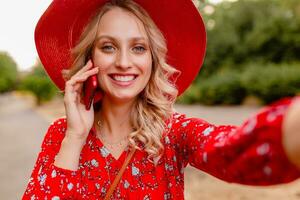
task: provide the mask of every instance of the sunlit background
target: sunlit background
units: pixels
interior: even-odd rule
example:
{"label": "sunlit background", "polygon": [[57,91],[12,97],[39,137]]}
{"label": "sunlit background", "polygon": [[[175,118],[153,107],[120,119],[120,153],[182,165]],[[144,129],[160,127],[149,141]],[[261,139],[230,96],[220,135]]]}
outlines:
{"label": "sunlit background", "polygon": [[[0,36],[0,51],[5,51],[9,53],[14,59],[16,61],[17,65],[20,70],[27,70],[31,68],[36,62],[37,54],[34,43],[34,29],[37,22],[39,18],[45,9],[49,6],[52,1],[50,0],[27,0],[23,1],[19,0],[12,0],[8,1],[2,1],[0,4],[0,23],[1,27]],[[209,0],[213,3],[218,3],[223,0]]]}
{"label": "sunlit background", "polygon": [[28,0],[24,1],[16,0],[11,0],[9,1],[1,1],[0,6],[0,23],[1,27],[0,36],[0,51],[6,51],[13,57],[17,64],[20,70],[24,70],[28,69],[33,66],[36,60],[37,54],[35,49],[34,40],[34,29],[37,22],[39,18],[43,12],[51,2],[51,0]]}
{"label": "sunlit background", "polygon": [[[192,0],[203,16],[206,25],[208,38],[206,58],[203,66],[197,78],[185,93],[179,98],[175,107],[178,111],[191,116],[202,118],[214,124],[226,124],[239,125],[257,112],[261,107],[279,99],[300,94],[300,0]],[[11,200],[20,198],[24,191],[45,133],[49,124],[59,117],[65,115],[62,94],[53,84],[45,72],[38,58],[34,42],[34,30],[39,17],[52,1],[48,0],[0,0],[0,149],[0,199]],[[187,200],[201,199],[216,200],[232,200],[236,199],[253,200],[300,200],[300,181],[287,185],[268,188],[249,187],[225,183],[198,170],[188,167],[185,176],[185,196]],[[170,0],[171,4],[177,0]]]}

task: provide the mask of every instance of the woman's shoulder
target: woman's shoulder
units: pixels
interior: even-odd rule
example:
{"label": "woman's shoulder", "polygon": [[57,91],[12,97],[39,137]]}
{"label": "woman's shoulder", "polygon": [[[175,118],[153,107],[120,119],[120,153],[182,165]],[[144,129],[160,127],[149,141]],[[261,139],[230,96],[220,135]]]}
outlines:
{"label": "woman's shoulder", "polygon": [[184,127],[191,123],[192,124],[196,123],[199,124],[209,124],[206,121],[200,118],[192,117],[187,116],[186,114],[175,111],[172,115],[168,121],[167,119],[167,124],[169,128],[172,127],[184,126]]}
{"label": "woman's shoulder", "polygon": [[183,113],[177,112],[173,112],[172,116],[166,121],[166,125],[165,134],[168,135],[176,135],[185,132],[185,133],[193,131],[197,130],[196,129],[200,131],[206,128],[210,127],[211,124],[200,118],[192,117],[190,117]]}

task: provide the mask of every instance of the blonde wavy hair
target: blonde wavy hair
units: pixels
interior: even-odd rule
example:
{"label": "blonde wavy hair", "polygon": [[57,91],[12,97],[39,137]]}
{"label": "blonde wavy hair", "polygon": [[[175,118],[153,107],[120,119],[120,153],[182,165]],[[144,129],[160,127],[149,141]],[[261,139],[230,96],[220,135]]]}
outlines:
{"label": "blonde wavy hair", "polygon": [[175,79],[180,72],[166,63],[167,45],[163,35],[146,11],[139,5],[132,0],[113,0],[105,4],[90,21],[87,25],[82,34],[77,45],[72,50],[73,63],[70,69],[63,72],[63,76],[68,80],[83,66],[92,53],[94,48],[94,44],[97,34],[98,26],[102,16],[107,12],[117,7],[129,12],[133,14],[143,23],[149,40],[152,57],[152,70],[149,82],[144,89],[139,95],[130,116],[131,123],[135,131],[130,134],[129,142],[132,147],[139,148],[138,143],[142,143],[143,149],[149,154],[148,159],[160,158],[163,152],[164,147],[161,141],[163,132],[166,128],[165,121],[171,117],[173,112],[173,105],[177,97],[178,91],[175,85],[168,80],[171,78]]}

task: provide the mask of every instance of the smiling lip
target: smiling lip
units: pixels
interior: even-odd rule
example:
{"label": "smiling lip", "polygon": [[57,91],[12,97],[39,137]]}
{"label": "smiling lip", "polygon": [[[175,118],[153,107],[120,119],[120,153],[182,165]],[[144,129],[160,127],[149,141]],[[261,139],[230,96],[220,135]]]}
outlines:
{"label": "smiling lip", "polygon": [[136,74],[119,74],[115,73],[113,74],[109,74],[109,76],[114,84],[115,84],[122,87],[127,87],[133,84],[135,81],[138,75]]}

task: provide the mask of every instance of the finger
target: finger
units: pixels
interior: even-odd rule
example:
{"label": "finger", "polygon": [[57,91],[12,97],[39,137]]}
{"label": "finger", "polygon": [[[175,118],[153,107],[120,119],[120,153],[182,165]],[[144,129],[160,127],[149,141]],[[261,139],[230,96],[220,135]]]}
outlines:
{"label": "finger", "polygon": [[81,73],[76,74],[71,78],[73,79],[79,77],[85,76],[89,77],[91,75],[95,74],[99,72],[99,68],[97,67],[95,67],[86,71],[81,72]]}
{"label": "finger", "polygon": [[73,76],[70,80],[66,82],[66,86],[73,87],[76,85],[74,84],[85,82],[83,81],[87,80],[87,78],[98,73],[99,69],[98,68],[94,68],[88,71],[83,74],[75,76]]}
{"label": "finger", "polygon": [[91,70],[90,70],[86,73],[78,77],[77,76],[73,76],[71,79],[66,82],[65,88],[65,92],[66,94],[70,94],[76,92],[80,95],[82,92],[83,82],[85,82],[89,76],[91,76],[98,73],[98,68],[96,68]]}
{"label": "finger", "polygon": [[98,73],[98,69],[96,68],[91,70],[90,70],[82,74],[72,78],[74,80],[78,83],[78,82],[82,82],[87,80],[90,76],[95,75]]}
{"label": "finger", "polygon": [[91,60],[89,60],[75,75],[78,74],[80,74],[90,69],[93,65]]}
{"label": "finger", "polygon": [[80,77],[86,77],[87,78],[98,73],[99,72],[99,68],[94,68],[92,69],[87,71],[81,74]]}
{"label": "finger", "polygon": [[74,88],[74,86],[73,86],[75,83],[74,79],[72,79],[68,80],[65,84],[65,93],[72,92]]}
{"label": "finger", "polygon": [[74,90],[79,92],[81,94],[82,89],[83,85],[84,84],[78,84],[74,85]]}

